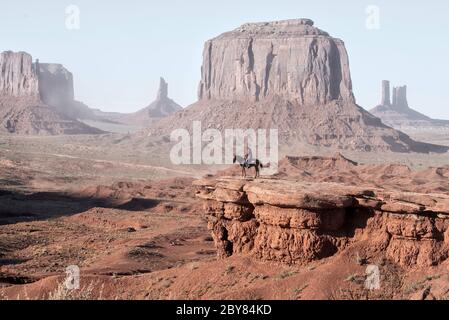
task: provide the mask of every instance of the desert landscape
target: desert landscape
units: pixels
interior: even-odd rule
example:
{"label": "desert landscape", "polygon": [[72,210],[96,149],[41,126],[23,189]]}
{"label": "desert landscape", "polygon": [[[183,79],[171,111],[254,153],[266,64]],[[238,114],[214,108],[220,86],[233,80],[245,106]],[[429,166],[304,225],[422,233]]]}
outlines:
{"label": "desert landscape", "polygon": [[[449,298],[449,120],[435,120],[408,107],[407,87],[394,87],[392,95],[389,80],[382,81],[381,104],[370,110],[358,104],[353,89],[348,53],[343,41],[318,28],[310,18],[249,23],[205,41],[197,102],[184,108],[170,97],[166,80],[161,77],[155,100],[137,112],[127,113],[101,111],[76,100],[74,75],[61,64],[40,62],[29,53],[8,51],[0,54],[0,300],[9,300],[402,300],[445,300]],[[170,137],[173,131],[183,129],[189,134],[195,121],[200,122],[203,128],[223,132],[227,129],[276,129],[279,135],[279,160],[275,174],[266,173],[273,163],[262,163],[260,178],[253,178],[253,168],[244,179],[238,164],[174,164],[169,154],[176,142]],[[68,268],[79,267],[79,289],[67,287]],[[378,279],[372,284],[374,269]]]}

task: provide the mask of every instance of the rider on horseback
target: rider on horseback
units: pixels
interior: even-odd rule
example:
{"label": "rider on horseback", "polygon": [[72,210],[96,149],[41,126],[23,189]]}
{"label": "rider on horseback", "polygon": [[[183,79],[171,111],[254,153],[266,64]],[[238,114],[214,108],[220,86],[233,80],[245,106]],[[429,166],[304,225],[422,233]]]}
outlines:
{"label": "rider on horseback", "polygon": [[246,168],[247,168],[251,167],[249,166],[253,161],[252,151],[250,147],[248,145],[247,152],[245,155],[245,162],[244,164]]}
{"label": "rider on horseback", "polygon": [[254,159],[252,155],[252,151],[248,146],[247,150],[248,150],[244,157],[234,154],[233,161],[233,163],[237,163],[241,166],[242,170],[242,177],[246,178],[246,169],[250,169],[250,168],[254,167],[256,172],[255,178],[258,178],[260,175],[260,169],[264,167],[263,166],[259,159]]}

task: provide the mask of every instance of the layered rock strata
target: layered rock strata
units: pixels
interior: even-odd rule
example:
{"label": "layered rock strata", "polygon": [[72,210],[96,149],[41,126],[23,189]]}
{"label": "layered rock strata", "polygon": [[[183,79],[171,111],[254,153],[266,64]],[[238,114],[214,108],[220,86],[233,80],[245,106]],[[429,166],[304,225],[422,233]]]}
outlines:
{"label": "layered rock strata", "polygon": [[353,102],[352,85],[349,70],[349,61],[343,41],[330,37],[329,34],[313,26],[313,21],[306,19],[298,19],[264,23],[249,23],[206,42],[203,55],[202,77],[199,88],[199,99],[247,99],[255,101],[272,96],[277,96],[290,101],[296,101],[300,104],[325,104],[334,100],[341,99]]}
{"label": "layered rock strata", "polygon": [[449,195],[407,193],[360,187],[352,187],[334,183],[314,183],[280,180],[262,179],[253,181],[233,178],[195,180],[194,184],[197,188],[197,197],[204,201],[204,211],[220,257],[224,258],[234,254],[244,254],[263,260],[276,261],[289,264],[302,264],[332,256],[353,245],[364,242],[367,246],[367,250],[384,253],[387,258],[402,266],[429,266],[438,264],[447,259],[449,255]]}

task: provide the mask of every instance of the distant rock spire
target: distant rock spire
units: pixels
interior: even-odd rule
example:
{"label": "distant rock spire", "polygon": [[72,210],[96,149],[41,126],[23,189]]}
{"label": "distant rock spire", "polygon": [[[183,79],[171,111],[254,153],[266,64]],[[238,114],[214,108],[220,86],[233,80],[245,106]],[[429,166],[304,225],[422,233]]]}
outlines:
{"label": "distant rock spire", "polygon": [[162,77],[160,77],[160,83],[158,91],[157,99],[159,100],[168,98],[168,85],[164,78]]}
{"label": "distant rock spire", "polygon": [[398,87],[394,87],[393,90],[393,107],[400,108],[408,108],[407,93],[407,86],[402,86]]}
{"label": "distant rock spire", "polygon": [[383,80],[382,83],[382,98],[381,105],[385,106],[389,106],[391,105],[390,92],[390,81],[386,80]]}
{"label": "distant rock spire", "polygon": [[34,65],[33,64],[34,71],[37,76],[39,76],[40,70],[40,64],[39,59],[36,59]]}

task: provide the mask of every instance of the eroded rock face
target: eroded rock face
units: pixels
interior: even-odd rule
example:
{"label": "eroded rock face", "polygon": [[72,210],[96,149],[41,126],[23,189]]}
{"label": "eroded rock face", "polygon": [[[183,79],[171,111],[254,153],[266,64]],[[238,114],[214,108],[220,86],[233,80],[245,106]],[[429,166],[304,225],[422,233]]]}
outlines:
{"label": "eroded rock face", "polygon": [[145,109],[148,113],[147,117],[154,118],[158,118],[165,117],[182,109],[182,107],[168,97],[168,84],[162,76],[160,79],[160,83],[157,95],[157,99],[152,103]]}
{"label": "eroded rock face", "polygon": [[393,87],[392,94],[392,102],[390,102],[390,82],[385,80],[382,83],[382,99],[380,105],[370,110],[371,113],[382,120],[386,124],[396,129],[413,132],[417,129],[438,130],[445,130],[449,129],[449,121],[443,120],[433,119],[409,107],[407,95],[407,86],[403,86]]}
{"label": "eroded rock face", "polygon": [[223,100],[236,99],[257,101],[272,96],[278,96],[290,101],[296,101],[300,104],[325,104],[331,101],[339,99],[354,101],[347,54],[343,42],[314,27],[312,21],[307,19],[299,19],[265,23],[254,23],[246,24],[233,31],[225,33],[213,39],[206,42],[203,55],[202,79],[200,84],[199,93],[199,99],[219,99]]}
{"label": "eroded rock face", "polygon": [[168,83],[161,76],[159,88],[157,94],[156,100],[146,107],[134,113],[123,116],[118,119],[119,122],[147,127],[151,125],[153,122],[166,117],[183,109],[182,107],[173,100],[169,98],[168,93]]}
{"label": "eroded rock face", "polygon": [[64,106],[69,106],[74,100],[74,96],[73,75],[65,68],[60,64],[53,64],[36,62],[34,67],[38,70],[39,78],[39,92],[43,102],[51,106],[64,108]]}
{"label": "eroded rock face", "polygon": [[391,105],[390,92],[390,81],[386,80],[383,80],[382,83],[382,96],[381,105],[389,106]]}
{"label": "eroded rock face", "polygon": [[38,97],[39,94],[38,89],[38,79],[36,71],[33,66],[32,61],[32,57],[28,53],[22,52],[17,52],[8,51],[0,53],[0,94],[4,95],[20,97]]}
{"label": "eroded rock face", "polygon": [[95,134],[102,133],[102,131],[88,126],[76,120],[81,109],[78,103],[73,98],[73,82],[71,73],[59,64],[33,64],[31,55],[23,52],[16,53],[8,51],[0,54],[0,132],[15,134],[38,135],[83,134]]}
{"label": "eroded rock face", "polygon": [[384,252],[389,259],[402,266],[429,266],[438,264],[447,259],[449,255],[449,196],[435,194],[429,195],[352,187],[334,183],[313,183],[268,179],[252,181],[233,178],[220,178],[195,181],[194,185],[198,188],[197,197],[204,199],[204,208],[220,257],[226,257],[237,253],[250,255],[263,260],[269,260],[287,263],[306,263],[331,256],[360,241],[368,241],[370,251]]}

